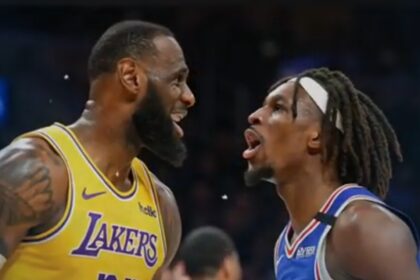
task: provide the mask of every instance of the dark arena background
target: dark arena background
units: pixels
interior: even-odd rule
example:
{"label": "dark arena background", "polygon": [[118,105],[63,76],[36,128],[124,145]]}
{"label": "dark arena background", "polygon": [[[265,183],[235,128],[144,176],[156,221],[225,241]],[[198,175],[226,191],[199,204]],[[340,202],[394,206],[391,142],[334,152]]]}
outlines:
{"label": "dark arena background", "polygon": [[243,172],[247,166],[240,156],[246,145],[241,134],[247,125],[247,115],[261,104],[270,84],[281,76],[293,74],[310,67],[325,66],[344,71],[362,91],[368,94],[384,111],[399,136],[405,161],[396,165],[387,202],[410,215],[420,227],[420,35],[420,2],[416,1],[279,1],[275,3],[227,1],[123,1],[78,0],[65,2],[55,1],[0,1],[0,143],[2,148],[22,132],[48,125],[55,121],[71,124],[82,111],[88,92],[86,65],[90,49],[102,32],[112,23],[125,19],[143,19],[163,24],[172,29],[183,48],[191,71],[189,83],[198,101],[183,124],[190,155],[181,170],[172,168],[146,153],[144,157],[152,170],[172,188],[180,206],[184,233],[202,225],[216,225],[226,230],[234,239],[239,250],[244,270],[244,279],[273,279],[273,245],[287,219],[284,206],[271,185],[263,184],[255,188],[246,188],[243,181]]}

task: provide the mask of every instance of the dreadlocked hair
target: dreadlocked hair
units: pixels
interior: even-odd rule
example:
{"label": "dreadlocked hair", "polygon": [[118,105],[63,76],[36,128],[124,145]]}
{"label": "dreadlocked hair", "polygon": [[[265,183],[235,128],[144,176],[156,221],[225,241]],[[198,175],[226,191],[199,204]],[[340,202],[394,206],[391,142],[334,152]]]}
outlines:
{"label": "dreadlocked hair", "polygon": [[[323,151],[322,158],[323,162],[336,162],[337,173],[342,183],[356,183],[366,187],[381,198],[385,198],[389,188],[389,182],[392,176],[392,166],[391,153],[393,153],[398,161],[402,161],[402,156],[398,139],[392,127],[383,113],[367,95],[355,88],[349,78],[339,71],[332,71],[326,68],[319,68],[306,71],[298,75],[294,93],[292,109],[294,119],[297,114],[297,94],[300,77],[310,77],[322,85],[329,95],[326,111],[323,116],[321,136]],[[335,126],[337,115],[340,111],[343,131],[338,130]],[[283,83],[285,79],[276,84]]]}

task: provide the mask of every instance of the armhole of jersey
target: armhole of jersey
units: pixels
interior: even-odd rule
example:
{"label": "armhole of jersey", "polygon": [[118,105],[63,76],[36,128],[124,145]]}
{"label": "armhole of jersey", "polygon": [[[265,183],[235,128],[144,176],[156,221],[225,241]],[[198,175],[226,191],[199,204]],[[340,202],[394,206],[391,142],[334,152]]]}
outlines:
{"label": "armhole of jersey", "polygon": [[59,147],[55,141],[47,134],[41,131],[36,131],[31,133],[25,134],[16,139],[29,138],[40,138],[48,143],[52,149],[59,154],[65,164],[68,176],[68,186],[66,204],[65,209],[62,216],[57,223],[56,223],[50,228],[40,233],[32,235],[27,235],[22,241],[23,244],[35,243],[39,243],[44,242],[51,239],[59,234],[66,226],[70,218],[72,212],[74,201],[74,182],[72,174],[68,165],[68,162],[64,154]]}
{"label": "armhole of jersey", "polygon": [[[314,266],[314,274],[316,277],[316,279],[329,280],[333,279],[329,273],[326,264],[326,254],[327,236],[330,232],[333,226],[327,224],[321,236],[317,246],[316,260]],[[382,205],[384,205],[384,203],[377,199],[366,195],[356,195],[351,197],[342,204],[336,211],[333,216],[336,218],[340,215],[349,204],[355,201],[368,201]]]}
{"label": "armhole of jersey", "polygon": [[149,170],[143,162],[141,162],[142,167],[143,165],[143,170],[146,175],[150,187],[153,195],[154,202],[157,208],[158,212],[158,218],[160,226],[161,235],[163,240],[164,254],[164,260],[166,259],[167,253],[167,241],[165,233],[165,228],[161,212],[160,201],[157,192],[156,185],[153,180]]}
{"label": "armhole of jersey", "polygon": [[333,279],[329,273],[327,269],[326,262],[326,238],[332,227],[329,225],[327,225],[322,234],[319,242],[317,246],[316,259],[314,269],[314,275],[316,275],[316,279],[328,280],[332,280]]}

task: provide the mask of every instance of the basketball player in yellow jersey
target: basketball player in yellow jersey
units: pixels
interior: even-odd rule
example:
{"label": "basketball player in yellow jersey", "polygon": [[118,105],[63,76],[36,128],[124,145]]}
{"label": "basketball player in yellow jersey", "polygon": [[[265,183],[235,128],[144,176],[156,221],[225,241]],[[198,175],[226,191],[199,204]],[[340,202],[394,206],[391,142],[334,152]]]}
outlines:
{"label": "basketball player in yellow jersey", "polygon": [[162,159],[176,166],[181,166],[187,152],[181,140],[184,131],[176,124],[187,115],[187,109],[196,102],[186,82],[188,71],[181,48],[170,31],[165,27],[141,21],[126,21],[115,24],[104,33],[92,49],[88,64],[90,83],[89,99],[81,118],[69,126],[55,124],[21,136],[0,152],[0,246],[1,262],[0,279],[42,279],[141,280],[160,279],[161,271],[172,259],[179,245],[181,233],[179,212],[172,192],[152,175],[143,162],[136,158],[142,148],[147,148]]}

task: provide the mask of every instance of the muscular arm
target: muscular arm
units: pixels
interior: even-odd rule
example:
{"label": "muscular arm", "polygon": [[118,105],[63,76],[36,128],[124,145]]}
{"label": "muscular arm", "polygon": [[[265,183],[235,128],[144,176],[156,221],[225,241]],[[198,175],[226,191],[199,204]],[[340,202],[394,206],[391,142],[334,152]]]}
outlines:
{"label": "muscular arm", "polygon": [[407,225],[392,213],[380,206],[369,202],[354,202],[339,217],[332,231],[330,240],[327,246],[331,246],[332,257],[336,260],[340,270],[358,279],[398,280],[403,279],[408,280],[420,279],[420,272],[416,262],[416,258],[417,250],[415,241]]}
{"label": "muscular arm", "polygon": [[6,258],[10,256],[30,228],[35,227],[45,222],[53,216],[54,212],[57,208],[58,197],[62,192],[55,192],[54,185],[66,183],[67,177],[64,164],[60,158],[52,152],[47,143],[40,139],[22,139],[4,148],[0,153],[0,254]]}
{"label": "muscular arm", "polygon": [[182,232],[182,227],[180,215],[178,207],[174,196],[171,190],[164,184],[155,177],[154,178],[155,183],[157,188],[162,219],[163,219],[165,236],[167,245],[167,251],[164,263],[163,265],[156,274],[153,279],[156,280],[160,280],[162,277],[162,273],[165,268],[168,267],[175,256],[177,251],[180,244]]}

